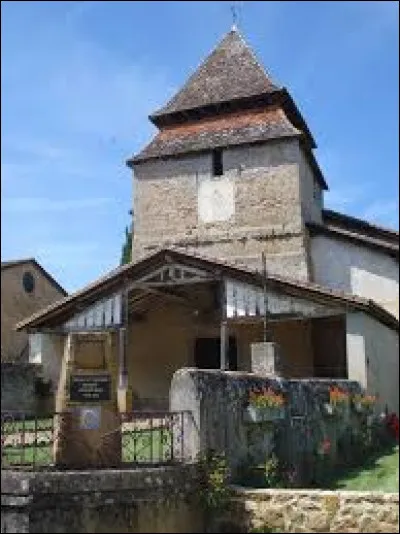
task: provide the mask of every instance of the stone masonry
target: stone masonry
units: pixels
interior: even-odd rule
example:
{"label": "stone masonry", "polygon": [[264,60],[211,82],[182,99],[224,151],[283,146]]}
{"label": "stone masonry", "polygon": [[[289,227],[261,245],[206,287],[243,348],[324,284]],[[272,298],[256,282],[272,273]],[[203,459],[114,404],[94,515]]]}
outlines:
{"label": "stone masonry", "polygon": [[2,496],[1,511],[1,533],[55,532],[64,533],[167,532],[203,532],[203,517],[196,499],[197,487],[197,470],[195,465],[121,470],[94,470],[90,471],[38,472],[33,473],[20,471],[2,470],[1,477]]}
{"label": "stone masonry", "polygon": [[247,489],[236,487],[234,493],[225,522],[233,526],[235,532],[249,532],[248,528],[255,528],[268,525],[272,532],[276,529],[283,532],[326,532],[356,533],[365,532],[392,533],[399,532],[399,493],[394,493],[341,491],[301,490]]}
{"label": "stone masonry", "polygon": [[309,268],[305,241],[303,197],[308,191],[300,186],[300,174],[305,164],[301,149],[297,140],[284,139],[258,145],[229,148],[223,151],[224,173],[222,178],[234,189],[234,207],[232,215],[226,220],[203,222],[199,215],[199,188],[202,181],[213,180],[211,173],[211,153],[201,154],[163,160],[152,160],[135,165],[134,178],[134,223],[133,258],[139,258],[160,245],[177,246],[188,251],[196,250],[209,256],[233,261],[239,264],[261,268],[261,252],[266,252],[268,271],[297,278],[309,279]]}

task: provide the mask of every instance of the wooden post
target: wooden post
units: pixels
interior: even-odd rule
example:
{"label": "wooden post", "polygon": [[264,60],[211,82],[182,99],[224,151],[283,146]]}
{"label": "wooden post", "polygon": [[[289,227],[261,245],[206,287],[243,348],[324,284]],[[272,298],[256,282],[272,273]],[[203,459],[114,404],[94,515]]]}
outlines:
{"label": "wooden post", "polygon": [[263,283],[264,306],[263,327],[263,341],[265,342],[269,341],[270,335],[268,328],[268,304],[267,281],[267,276],[266,257],[264,252],[262,252],[262,261]]}
{"label": "wooden post", "polygon": [[119,355],[118,362],[118,399],[119,411],[122,413],[130,412],[132,409],[132,405],[131,392],[128,381],[127,360],[129,316],[128,301],[128,289],[123,294],[121,316],[121,326],[119,329],[119,344],[118,351]]}
{"label": "wooden post", "polygon": [[222,320],[221,322],[220,331],[220,369],[222,370],[226,370],[227,368],[227,332],[228,330],[226,321]]}
{"label": "wooden post", "polygon": [[226,313],[226,298],[225,281],[226,280],[222,279],[221,284],[221,289],[220,293],[221,297],[220,302],[221,312],[220,335],[220,370],[227,370],[227,349],[228,329]]}
{"label": "wooden post", "polygon": [[126,371],[126,327],[122,327],[118,329],[119,339],[119,355],[118,378],[118,389],[125,389],[127,384],[126,383],[127,374]]}

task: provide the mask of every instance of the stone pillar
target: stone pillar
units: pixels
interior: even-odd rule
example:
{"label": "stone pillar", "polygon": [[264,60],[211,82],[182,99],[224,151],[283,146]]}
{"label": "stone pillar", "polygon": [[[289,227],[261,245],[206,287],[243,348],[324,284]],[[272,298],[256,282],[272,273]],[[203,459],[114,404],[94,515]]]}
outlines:
{"label": "stone pillar", "polygon": [[363,315],[359,313],[346,313],[346,349],[347,367],[348,379],[358,381],[363,388],[367,388],[367,368],[368,364],[365,347],[365,341],[363,329],[365,329],[363,322]]}
{"label": "stone pillar", "polygon": [[186,461],[191,462],[196,460],[202,448],[202,440],[200,434],[200,430],[202,427],[199,392],[197,383],[192,377],[190,370],[183,368],[175,372],[171,381],[169,397],[170,412],[184,413],[182,420],[180,422],[180,429],[177,424],[173,428],[173,439],[174,455],[181,458]]}
{"label": "stone pillar", "polygon": [[260,342],[251,344],[251,371],[256,374],[264,376],[283,376],[284,372],[284,367],[280,348],[278,344],[274,342]]}

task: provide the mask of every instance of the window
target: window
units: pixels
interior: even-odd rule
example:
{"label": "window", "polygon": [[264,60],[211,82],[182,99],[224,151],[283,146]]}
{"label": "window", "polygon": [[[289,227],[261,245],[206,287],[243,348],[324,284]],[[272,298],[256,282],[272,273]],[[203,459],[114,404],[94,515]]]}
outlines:
{"label": "window", "polygon": [[222,150],[214,150],[212,153],[212,160],[213,176],[219,176],[223,175],[223,165],[222,154]]}
{"label": "window", "polygon": [[22,282],[24,290],[28,293],[32,293],[34,290],[35,285],[35,281],[33,275],[29,272],[25,272],[23,276]]}

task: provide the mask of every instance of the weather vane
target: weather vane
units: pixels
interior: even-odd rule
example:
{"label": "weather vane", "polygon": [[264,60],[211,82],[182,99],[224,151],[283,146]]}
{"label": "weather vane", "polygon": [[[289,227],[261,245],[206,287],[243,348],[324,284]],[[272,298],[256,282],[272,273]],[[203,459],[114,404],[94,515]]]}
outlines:
{"label": "weather vane", "polygon": [[233,23],[232,25],[232,29],[234,32],[237,28],[238,14],[238,9],[237,2],[233,2],[230,7],[232,14]]}

